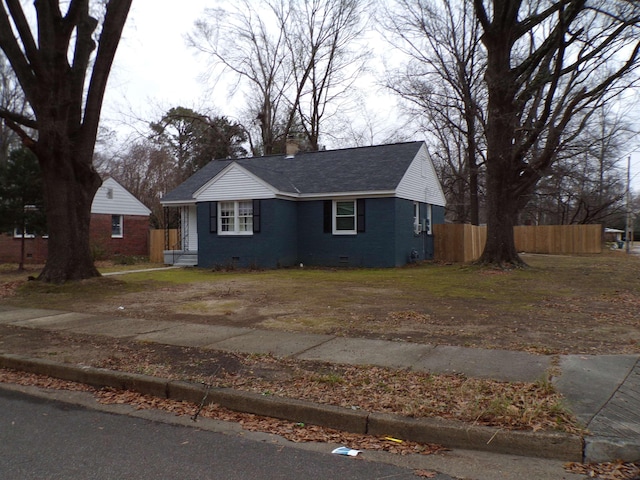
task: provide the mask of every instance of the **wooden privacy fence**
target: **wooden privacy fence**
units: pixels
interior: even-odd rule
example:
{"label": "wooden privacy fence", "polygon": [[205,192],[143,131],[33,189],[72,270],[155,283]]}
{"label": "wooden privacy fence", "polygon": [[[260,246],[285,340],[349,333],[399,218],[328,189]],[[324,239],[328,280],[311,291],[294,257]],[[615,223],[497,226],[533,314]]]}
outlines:
{"label": "wooden privacy fence", "polygon": [[[520,252],[551,254],[573,254],[602,253],[603,231],[602,225],[547,225],[543,226],[514,226],[515,247]],[[463,224],[437,224],[432,226],[434,231],[434,258],[439,261],[468,262],[477,260],[482,253],[486,240],[486,227]]]}
{"label": "wooden privacy fence", "polygon": [[[165,230],[160,230],[154,229],[150,231],[150,255],[149,253],[150,262],[157,263],[164,263],[165,234]],[[169,229],[169,245],[176,245],[178,241],[178,229]]]}

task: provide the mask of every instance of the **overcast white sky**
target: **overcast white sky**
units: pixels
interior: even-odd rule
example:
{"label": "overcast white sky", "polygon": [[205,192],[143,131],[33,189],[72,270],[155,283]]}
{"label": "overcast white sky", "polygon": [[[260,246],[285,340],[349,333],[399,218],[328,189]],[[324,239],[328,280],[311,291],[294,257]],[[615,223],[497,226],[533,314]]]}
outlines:
{"label": "overcast white sky", "polygon": [[184,36],[192,30],[195,21],[207,7],[218,2],[210,0],[185,0],[179,3],[174,0],[135,0],[133,4],[115,59],[109,82],[104,108],[105,120],[111,124],[121,122],[130,122],[129,115],[153,115],[147,120],[153,120],[170,108],[177,106],[195,107],[203,102],[204,86],[197,78],[203,70],[202,58],[196,58],[195,52],[186,47]]}
{"label": "overcast white sky", "polygon": [[[206,7],[216,6],[221,0],[184,0],[180,2],[173,0],[135,0],[133,4],[115,60],[107,91],[103,111],[104,125],[123,131],[131,130],[125,126],[135,122],[138,116],[148,121],[157,119],[171,107],[182,106],[203,110],[215,108],[223,109],[220,114],[232,116],[236,113],[227,103],[227,92],[221,87],[213,95],[207,94],[205,85],[197,79],[205,68],[204,60],[185,44],[185,35],[192,31],[195,20],[200,16]],[[633,188],[640,192],[640,151],[631,153],[632,162],[631,171]],[[626,168],[626,157],[619,166]],[[376,99],[380,100],[377,92]]]}

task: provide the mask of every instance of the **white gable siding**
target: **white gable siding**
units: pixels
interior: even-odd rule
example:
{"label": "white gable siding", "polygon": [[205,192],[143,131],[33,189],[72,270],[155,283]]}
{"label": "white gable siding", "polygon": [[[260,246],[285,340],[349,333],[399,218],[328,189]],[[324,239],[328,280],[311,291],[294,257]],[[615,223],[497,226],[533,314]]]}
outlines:
{"label": "white gable siding", "polygon": [[243,168],[236,164],[232,164],[221,172],[198,191],[194,195],[195,200],[199,202],[204,201],[217,201],[247,199],[260,199],[275,198],[276,192]]}
{"label": "white gable siding", "polygon": [[400,198],[441,206],[445,205],[446,201],[434,167],[425,146],[422,146],[414,159],[405,173],[396,190],[396,196]]}
{"label": "white gable siding", "polygon": [[147,216],[152,212],[128,191],[112,178],[107,178],[103,183],[96,193],[92,202],[91,213],[97,214],[128,215],[138,215]]}

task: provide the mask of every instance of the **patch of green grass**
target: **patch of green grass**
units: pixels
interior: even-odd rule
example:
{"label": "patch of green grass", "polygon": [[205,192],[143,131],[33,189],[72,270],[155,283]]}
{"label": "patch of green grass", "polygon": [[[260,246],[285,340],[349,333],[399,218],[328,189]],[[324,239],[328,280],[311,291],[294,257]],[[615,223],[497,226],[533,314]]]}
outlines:
{"label": "patch of green grass", "polygon": [[139,283],[151,281],[169,284],[181,284],[210,281],[214,281],[224,275],[220,273],[214,273],[207,270],[194,268],[183,268],[179,269],[152,270],[141,272],[134,272],[120,276],[123,281],[130,283]]}
{"label": "patch of green grass", "polygon": [[316,376],[314,379],[316,381],[323,384],[334,385],[342,384],[345,382],[344,378],[340,375],[336,373],[331,372],[331,373],[324,374]]}
{"label": "patch of green grass", "polygon": [[190,313],[225,314],[229,312],[232,312],[242,306],[241,302],[232,300],[227,300],[223,301],[217,300],[212,300],[208,301],[203,301],[189,302],[185,303],[179,307],[179,312]]}

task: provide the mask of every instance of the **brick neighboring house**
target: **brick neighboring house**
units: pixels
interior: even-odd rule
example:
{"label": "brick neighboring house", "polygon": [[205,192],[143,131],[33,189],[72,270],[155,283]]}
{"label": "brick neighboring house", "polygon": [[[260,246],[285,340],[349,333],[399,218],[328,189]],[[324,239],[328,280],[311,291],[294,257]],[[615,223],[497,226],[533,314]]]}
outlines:
{"label": "brick neighboring house", "polygon": [[[126,255],[149,256],[149,216],[151,211],[126,189],[112,178],[106,178],[97,192],[92,203],[90,233],[91,243],[95,256],[102,258],[109,258],[115,255]],[[20,235],[15,232],[0,235],[0,263],[18,263],[20,259],[21,241]],[[45,263],[48,254],[47,243],[47,237],[29,236],[27,231],[27,237],[25,241],[25,263]]]}

